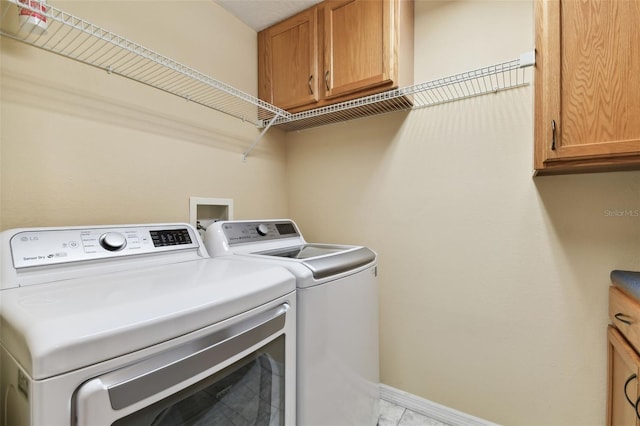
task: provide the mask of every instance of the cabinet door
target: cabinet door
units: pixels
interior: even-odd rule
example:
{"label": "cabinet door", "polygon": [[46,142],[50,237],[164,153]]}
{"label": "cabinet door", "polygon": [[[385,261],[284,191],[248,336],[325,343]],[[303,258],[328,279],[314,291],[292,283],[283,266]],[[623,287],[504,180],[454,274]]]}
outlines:
{"label": "cabinet door", "polygon": [[259,33],[258,40],[259,66],[259,97],[264,100],[283,109],[289,109],[315,103],[318,99],[318,41],[317,30],[318,12],[316,8],[311,8]]}
{"label": "cabinet door", "polygon": [[395,1],[385,0],[329,0],[324,3],[324,80],[325,98],[331,98],[390,83],[392,82],[392,59],[393,33],[392,26]]}
{"label": "cabinet door", "polygon": [[639,397],[639,387],[640,359],[634,350],[614,327],[608,326],[608,351],[609,377],[607,411],[607,426],[636,426],[640,424],[635,405]]}
{"label": "cabinet door", "polygon": [[573,166],[603,165],[640,164],[640,72],[640,56],[636,53],[640,42],[640,0],[536,0],[537,29],[536,42],[537,53],[536,80],[536,169]]}

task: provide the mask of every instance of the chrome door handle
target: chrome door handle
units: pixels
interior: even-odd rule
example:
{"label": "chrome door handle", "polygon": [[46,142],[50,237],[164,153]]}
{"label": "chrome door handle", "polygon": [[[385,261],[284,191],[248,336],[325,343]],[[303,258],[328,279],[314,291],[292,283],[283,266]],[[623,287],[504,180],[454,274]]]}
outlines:
{"label": "chrome door handle", "polygon": [[[185,381],[240,352],[282,329],[285,325],[285,315],[290,306],[286,303],[237,325],[235,329],[231,327],[221,330],[192,343],[193,353],[179,356],[170,360],[171,356],[165,356],[161,361],[162,353],[156,359],[152,359],[116,371],[111,384],[106,377],[110,374],[104,375],[112,407],[116,409],[120,409],[156,394],[174,385]],[[125,378],[123,373],[130,370],[130,376]]]}
{"label": "chrome door handle", "polygon": [[216,368],[219,364],[237,354],[241,353],[257,343],[285,328],[286,315],[290,308],[289,303],[284,303],[271,309],[181,345],[126,367],[112,371],[86,382],[81,388],[88,387],[90,392],[107,392],[112,409],[121,410],[143,400],[155,401],[161,399],[162,391],[179,384],[184,388],[190,385],[198,375]]}

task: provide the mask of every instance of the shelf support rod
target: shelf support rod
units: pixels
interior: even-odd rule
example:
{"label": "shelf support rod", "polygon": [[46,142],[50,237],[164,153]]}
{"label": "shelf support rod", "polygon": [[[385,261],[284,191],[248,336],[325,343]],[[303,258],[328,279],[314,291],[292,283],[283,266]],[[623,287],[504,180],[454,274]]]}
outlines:
{"label": "shelf support rod", "polygon": [[257,145],[265,134],[276,120],[281,116],[277,112],[264,128],[252,144],[243,154],[243,162],[245,162],[248,156]]}

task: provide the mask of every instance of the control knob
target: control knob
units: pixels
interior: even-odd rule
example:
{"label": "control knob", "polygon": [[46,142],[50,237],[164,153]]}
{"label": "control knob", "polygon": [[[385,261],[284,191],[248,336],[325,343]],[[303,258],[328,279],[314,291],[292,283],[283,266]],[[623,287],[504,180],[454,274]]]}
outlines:
{"label": "control knob", "polygon": [[266,224],[260,224],[256,229],[259,235],[264,236],[266,236],[267,235],[269,230]]}
{"label": "control knob", "polygon": [[123,234],[115,232],[108,232],[101,235],[99,240],[100,245],[105,249],[109,251],[117,251],[121,250],[126,246],[127,242],[125,237]]}

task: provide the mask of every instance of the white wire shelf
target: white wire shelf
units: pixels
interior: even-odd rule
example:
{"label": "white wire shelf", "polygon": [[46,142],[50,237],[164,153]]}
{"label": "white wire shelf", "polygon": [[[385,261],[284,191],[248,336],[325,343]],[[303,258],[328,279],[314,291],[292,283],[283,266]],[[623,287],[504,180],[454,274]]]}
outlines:
{"label": "white wire shelf", "polygon": [[5,36],[63,56],[139,82],[251,123],[259,127],[263,126],[262,116],[289,116],[289,113],[224,83],[129,40],[47,4],[46,19],[46,31],[42,31],[38,26],[20,22],[18,7],[41,14],[40,10],[36,9],[37,3],[27,1],[23,4],[16,0],[0,0],[0,34]]}
{"label": "white wire shelf", "polygon": [[272,124],[286,131],[301,130],[328,124],[397,111],[416,109],[528,85],[532,76],[525,69],[535,64],[534,51],[523,54],[519,59],[415,85],[303,112],[292,114],[127,39],[49,5],[46,12],[47,30],[42,32],[38,26],[20,22],[18,15],[19,7],[35,13],[44,13],[34,7],[38,3],[25,0],[0,0],[0,34],[39,48],[141,83],[248,122],[263,130],[259,137],[244,154],[245,159]]}
{"label": "white wire shelf", "polygon": [[381,93],[333,105],[293,114],[289,116],[277,118],[273,124],[288,131],[300,130],[312,127],[397,111],[423,108],[524,86],[530,84],[531,76],[527,68],[535,64],[535,52],[527,52],[518,59],[403,88],[396,89]]}

